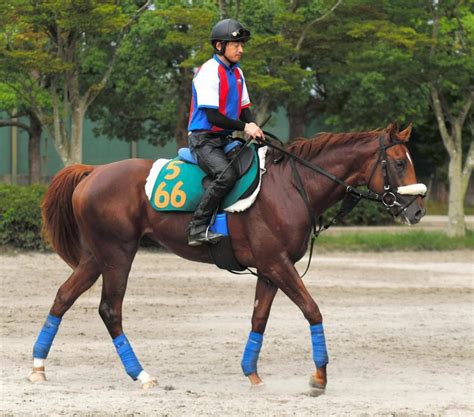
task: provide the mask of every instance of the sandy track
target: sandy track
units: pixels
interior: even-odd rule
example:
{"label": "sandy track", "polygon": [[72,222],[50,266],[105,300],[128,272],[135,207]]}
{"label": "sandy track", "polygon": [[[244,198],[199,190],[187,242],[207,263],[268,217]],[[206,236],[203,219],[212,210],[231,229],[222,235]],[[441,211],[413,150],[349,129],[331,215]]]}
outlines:
{"label": "sandy track", "polygon": [[342,416],[474,416],[474,379],[473,252],[458,251],[442,253],[318,254],[305,282],[322,309],[330,357],[328,390],[325,395],[317,398],[308,396],[307,380],[313,368],[308,325],[297,308],[282,294],[277,295],[269,322],[259,363],[259,371],[267,383],[264,390],[251,390],[240,369],[240,358],[249,331],[254,289],[254,277],[231,275],[212,266],[188,262],[169,254],[140,252],[135,260],[124,305],[125,330],[145,370],[158,377],[160,387],[144,392],[124,372],[97,311],[101,288],[100,282],[80,298],[64,318],[47,362],[48,383],[34,385],[25,380],[30,368],[32,347],[59,285],[68,277],[69,269],[55,254],[27,254],[0,256],[1,297],[1,394],[0,411],[2,415],[199,416],[323,416],[327,415]]}

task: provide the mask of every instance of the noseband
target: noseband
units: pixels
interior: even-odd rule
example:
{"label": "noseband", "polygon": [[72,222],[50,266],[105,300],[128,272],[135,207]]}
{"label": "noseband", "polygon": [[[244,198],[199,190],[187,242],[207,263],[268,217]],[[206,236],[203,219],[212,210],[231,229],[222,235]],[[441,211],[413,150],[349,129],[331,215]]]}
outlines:
{"label": "noseband", "polygon": [[[370,191],[370,184],[378,166],[380,164],[384,183],[383,192],[381,193],[372,192],[375,197],[374,200],[380,202],[396,217],[400,215],[419,197],[424,197],[424,193],[417,194],[409,201],[404,203],[403,199],[398,191],[399,188],[396,189],[391,185],[389,171],[389,165],[387,161],[387,149],[399,145],[404,145],[405,143],[401,141],[395,141],[387,145],[384,142],[384,136],[379,136],[379,154],[376,163],[375,163],[368,181],[367,186]],[[399,209],[395,212],[391,211],[395,207]]]}

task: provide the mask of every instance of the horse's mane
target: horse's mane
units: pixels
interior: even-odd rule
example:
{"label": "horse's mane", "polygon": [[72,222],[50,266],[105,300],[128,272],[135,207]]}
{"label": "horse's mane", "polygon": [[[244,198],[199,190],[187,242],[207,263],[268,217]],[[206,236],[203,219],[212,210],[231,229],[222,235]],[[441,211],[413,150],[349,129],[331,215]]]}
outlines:
{"label": "horse's mane", "polygon": [[338,146],[338,147],[352,144],[354,145],[361,141],[369,140],[379,136],[383,130],[381,129],[364,132],[350,132],[340,133],[322,132],[308,139],[306,138],[298,138],[292,142],[287,146],[287,150],[302,158],[314,157],[325,150],[330,147]]}

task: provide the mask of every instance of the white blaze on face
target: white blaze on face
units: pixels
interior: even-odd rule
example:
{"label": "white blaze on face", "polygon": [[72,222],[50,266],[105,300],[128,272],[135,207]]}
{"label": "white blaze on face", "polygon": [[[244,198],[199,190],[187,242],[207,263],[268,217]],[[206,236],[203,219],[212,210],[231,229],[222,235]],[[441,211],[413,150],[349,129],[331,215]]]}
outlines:
{"label": "white blaze on face", "polygon": [[414,166],[413,162],[408,151],[407,150],[406,155],[412,166]]}

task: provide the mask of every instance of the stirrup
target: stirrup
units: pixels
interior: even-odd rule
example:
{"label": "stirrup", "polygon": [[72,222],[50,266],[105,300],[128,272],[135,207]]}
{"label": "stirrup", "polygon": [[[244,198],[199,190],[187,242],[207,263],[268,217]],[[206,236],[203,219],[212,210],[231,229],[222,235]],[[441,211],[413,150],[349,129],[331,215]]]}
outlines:
{"label": "stirrup", "polygon": [[208,228],[211,226],[208,226],[205,231],[200,232],[193,235],[188,235],[188,245],[193,246],[198,246],[203,244],[204,243],[214,244],[218,242],[223,236],[222,234],[213,232]]}

